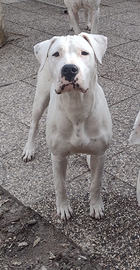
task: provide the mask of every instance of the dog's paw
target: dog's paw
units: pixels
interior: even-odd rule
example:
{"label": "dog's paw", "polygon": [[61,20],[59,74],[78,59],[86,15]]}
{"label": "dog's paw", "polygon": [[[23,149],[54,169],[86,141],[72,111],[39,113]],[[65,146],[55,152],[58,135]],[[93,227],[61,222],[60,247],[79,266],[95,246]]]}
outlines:
{"label": "dog's paw", "polygon": [[89,22],[86,27],[87,30],[91,31],[91,24]]}
{"label": "dog's paw", "polygon": [[71,218],[69,217],[71,217],[73,212],[71,208],[70,204],[64,204],[66,205],[61,205],[57,206],[57,213],[61,218],[63,220],[67,220]]}
{"label": "dog's paw", "polygon": [[34,158],[35,152],[35,147],[32,146],[31,148],[31,146],[29,147],[26,145],[23,151],[22,155],[22,159],[26,162],[30,161]]}
{"label": "dog's paw", "polygon": [[100,198],[99,200],[95,202],[96,201],[92,202],[91,200],[90,205],[90,216],[95,218],[98,219],[102,218],[104,215],[104,205],[102,199]]}
{"label": "dog's paw", "polygon": [[74,29],[71,23],[70,25],[70,31],[74,31]]}

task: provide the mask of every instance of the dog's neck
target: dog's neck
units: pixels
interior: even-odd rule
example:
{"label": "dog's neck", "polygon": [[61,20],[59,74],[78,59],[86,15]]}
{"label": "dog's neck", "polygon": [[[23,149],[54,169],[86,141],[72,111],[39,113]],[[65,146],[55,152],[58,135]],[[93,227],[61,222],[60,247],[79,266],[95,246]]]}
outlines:
{"label": "dog's neck", "polygon": [[80,120],[80,122],[84,122],[91,113],[93,109],[94,105],[94,95],[90,88],[88,89],[86,93],[81,93],[83,92],[77,91],[67,92],[62,94],[57,98],[59,98],[59,102],[62,112],[63,110],[66,116],[73,124],[77,124]]}

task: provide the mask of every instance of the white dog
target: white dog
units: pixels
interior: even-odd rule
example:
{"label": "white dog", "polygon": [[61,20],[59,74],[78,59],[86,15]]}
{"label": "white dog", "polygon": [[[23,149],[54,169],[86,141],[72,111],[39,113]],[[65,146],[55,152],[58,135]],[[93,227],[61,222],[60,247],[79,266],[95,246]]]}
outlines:
{"label": "white dog", "polygon": [[37,86],[33,107],[32,120],[27,143],[23,152],[23,159],[26,161],[31,160],[35,152],[35,139],[38,123],[44,110],[49,103],[47,119],[46,132],[47,143],[51,153],[56,194],[57,213],[64,219],[69,219],[72,211],[66,192],[65,183],[67,160],[66,162],[66,156],[76,153],[84,153],[88,154],[88,161],[91,171],[90,207],[90,216],[97,218],[103,217],[104,207],[100,193],[102,174],[104,163],[104,154],[110,143],[112,135],[112,126],[110,114],[104,94],[102,89],[97,82],[97,74],[95,56],[101,64],[101,62],[107,46],[107,37],[82,33],[77,36],[56,37],[37,44],[34,48],[36,56],[40,64],[40,68],[38,73]]}
{"label": "white dog", "polygon": [[[130,138],[130,142],[133,144],[140,144],[140,110],[136,118],[134,125],[134,127],[131,133]],[[140,170],[139,173],[137,181],[137,199],[140,206]]]}
{"label": "white dog", "polygon": [[74,29],[75,34],[79,34],[81,31],[79,24],[79,20],[78,11],[81,9],[85,9],[85,20],[87,27],[88,30],[91,30],[92,35],[93,34],[97,33],[97,30],[99,18],[99,7],[101,0],[64,0],[64,2],[68,10],[68,12],[70,17],[71,25],[73,25],[69,27],[72,29]]}

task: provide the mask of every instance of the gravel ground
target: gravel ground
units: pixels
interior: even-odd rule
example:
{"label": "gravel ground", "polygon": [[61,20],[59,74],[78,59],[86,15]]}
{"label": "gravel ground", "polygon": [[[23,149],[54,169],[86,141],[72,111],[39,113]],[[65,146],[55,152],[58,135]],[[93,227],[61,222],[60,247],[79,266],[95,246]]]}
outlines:
{"label": "gravel ground", "polygon": [[29,208],[25,206],[19,202],[8,193],[1,188],[0,189],[0,259],[0,270],[29,270],[33,269],[36,270],[40,270],[75,269],[79,270],[81,269],[86,270],[94,269],[98,270],[102,269],[101,265],[95,264],[91,260],[86,253],[84,253],[70,240],[56,229],[53,225],[48,223],[45,219]]}

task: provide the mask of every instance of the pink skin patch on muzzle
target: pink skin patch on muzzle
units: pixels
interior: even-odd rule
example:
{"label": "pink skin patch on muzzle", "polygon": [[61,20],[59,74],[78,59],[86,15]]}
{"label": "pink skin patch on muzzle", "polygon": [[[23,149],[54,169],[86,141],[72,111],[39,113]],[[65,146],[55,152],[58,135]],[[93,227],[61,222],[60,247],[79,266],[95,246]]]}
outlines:
{"label": "pink skin patch on muzzle", "polygon": [[70,82],[65,80],[65,78],[63,77],[60,85],[57,91],[56,89],[55,91],[57,94],[61,94],[66,92],[75,91],[79,91],[83,93],[86,93],[88,89],[89,88],[85,89],[78,83],[78,77],[76,78],[74,78],[74,80]]}

